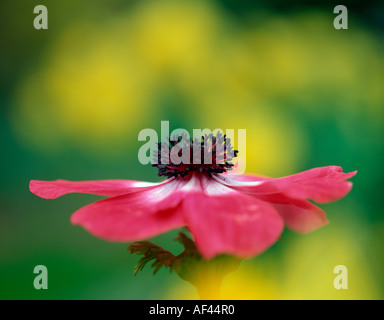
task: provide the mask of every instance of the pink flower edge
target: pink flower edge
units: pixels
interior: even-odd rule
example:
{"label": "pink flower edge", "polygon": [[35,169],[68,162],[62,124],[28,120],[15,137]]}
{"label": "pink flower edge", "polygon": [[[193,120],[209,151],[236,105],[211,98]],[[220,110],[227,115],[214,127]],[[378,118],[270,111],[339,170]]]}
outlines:
{"label": "pink flower edge", "polygon": [[212,177],[195,173],[183,178],[171,178],[158,183],[124,180],[106,180],[73,182],[64,180],[48,181],[30,181],[30,191],[42,198],[51,199],[70,193],[84,193],[95,194],[109,197],[81,208],[72,215],[71,222],[82,226],[93,235],[109,241],[130,242],[149,238],[176,228],[187,226],[203,256],[208,259],[220,254],[231,254],[241,257],[249,257],[259,254],[274,244],[279,238],[285,226],[300,233],[308,233],[328,223],[325,212],[311,202],[326,203],[338,200],[346,195],[352,189],[352,183],[346,180],[354,176],[357,172],[343,173],[342,168],[337,166],[326,166],[312,169],[282,178],[271,178],[252,175],[216,175]]}

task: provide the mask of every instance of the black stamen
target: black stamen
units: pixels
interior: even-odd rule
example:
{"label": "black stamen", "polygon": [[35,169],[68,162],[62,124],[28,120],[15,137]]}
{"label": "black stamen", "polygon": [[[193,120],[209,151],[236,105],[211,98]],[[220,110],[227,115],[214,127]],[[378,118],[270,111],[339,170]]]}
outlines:
{"label": "black stamen", "polygon": [[[218,132],[215,137],[212,133],[208,135],[202,136],[200,142],[197,138],[195,140],[188,138],[183,135],[178,137],[174,136],[172,141],[168,138],[167,142],[163,142],[157,143],[157,152],[154,152],[155,162],[158,163],[151,166],[159,168],[158,176],[165,176],[168,178],[173,177],[177,178],[179,176],[183,178],[192,172],[197,171],[201,173],[205,173],[210,177],[212,177],[212,173],[219,174],[231,170],[234,165],[231,161],[233,158],[237,157],[238,151],[233,149],[230,143],[230,139]],[[193,144],[200,145],[200,164],[195,164],[193,160],[197,158],[193,155]],[[178,160],[177,158],[172,159],[171,151],[177,144],[180,149],[177,153]],[[211,164],[205,164],[204,161],[205,151],[211,156],[212,162]],[[166,150],[166,154],[162,154],[163,151]],[[169,160],[167,165],[166,161],[167,157]],[[217,163],[217,159],[221,163]]]}

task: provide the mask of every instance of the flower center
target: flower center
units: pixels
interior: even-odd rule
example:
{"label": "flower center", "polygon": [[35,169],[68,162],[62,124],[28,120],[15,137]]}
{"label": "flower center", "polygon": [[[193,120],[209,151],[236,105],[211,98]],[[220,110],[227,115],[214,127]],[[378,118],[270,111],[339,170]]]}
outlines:
{"label": "flower center", "polygon": [[216,135],[211,133],[207,135],[202,136],[200,140],[190,138],[183,134],[180,136],[174,136],[166,142],[157,143],[158,147],[154,154],[154,162],[153,167],[158,167],[158,176],[176,177],[180,176],[182,178],[195,171],[206,174],[211,178],[213,173],[222,173],[231,170],[234,165],[231,160],[238,155],[238,150],[234,150],[231,144],[230,138],[228,138],[219,131]]}

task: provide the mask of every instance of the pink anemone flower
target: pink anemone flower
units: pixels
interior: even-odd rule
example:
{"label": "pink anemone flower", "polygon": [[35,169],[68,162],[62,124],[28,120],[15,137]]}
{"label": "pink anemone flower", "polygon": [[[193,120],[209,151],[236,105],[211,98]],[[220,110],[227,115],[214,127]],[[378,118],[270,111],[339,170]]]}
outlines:
{"label": "pink anemone flower", "polygon": [[354,176],[357,172],[343,173],[340,166],[328,166],[315,168],[296,174],[279,178],[271,178],[254,175],[232,175],[227,172],[233,166],[228,159],[223,166],[214,162],[210,165],[176,165],[171,162],[169,165],[153,165],[159,168],[159,174],[169,178],[158,183],[128,180],[68,181],[64,180],[48,181],[31,180],[30,191],[41,198],[53,199],[69,193],[79,193],[94,194],[108,197],[79,209],[71,217],[71,222],[82,226],[93,235],[109,241],[128,242],[146,239],[176,228],[187,227],[194,239],[196,245],[204,258],[209,259],[219,254],[230,254],[244,258],[259,254],[275,243],[279,238],[285,226],[300,233],[308,233],[328,223],[325,212],[308,200],[320,203],[328,203],[344,197],[352,188],[352,183],[346,180]]}

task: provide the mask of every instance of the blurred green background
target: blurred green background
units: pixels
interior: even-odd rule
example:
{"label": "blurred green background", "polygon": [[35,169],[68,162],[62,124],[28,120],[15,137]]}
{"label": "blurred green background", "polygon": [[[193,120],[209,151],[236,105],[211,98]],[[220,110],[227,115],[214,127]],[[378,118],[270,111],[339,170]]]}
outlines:
{"label": "blurred green background", "polygon": [[[139,258],[127,254],[127,245],[105,242],[70,224],[70,215],[77,209],[100,198],[96,196],[73,194],[54,200],[43,200],[30,193],[27,186],[31,179],[45,180],[66,179],[71,180],[126,179],[157,181],[156,169],[138,164],[137,153],[141,145],[137,140],[138,132],[145,127],[160,130],[160,120],[169,120],[172,128],[247,129],[247,172],[277,177],[294,173],[318,166],[341,165],[346,172],[358,170],[351,193],[339,202],[321,206],[327,213],[331,224],[308,235],[300,235],[286,229],[281,240],[260,256],[244,261],[238,271],[228,276],[223,283],[222,297],[232,299],[384,299],[384,222],[382,202],[384,165],[383,133],[384,121],[384,6],[378,1],[351,1],[344,3],[349,10],[349,30],[335,30],[333,8],[339,3],[332,1],[283,1],[185,0],[134,1],[112,0],[20,1],[2,0],[0,6],[0,107],[1,170],[0,182],[0,299],[198,299],[195,288],[163,269],[154,278],[149,267],[134,277],[133,268]],[[33,7],[42,3],[48,7],[48,30],[34,30]],[[336,290],[333,286],[335,265],[348,266],[349,290]],[[41,264],[48,267],[48,290],[35,290],[33,268]],[[151,239],[176,254],[182,248],[174,243],[175,231]]]}

